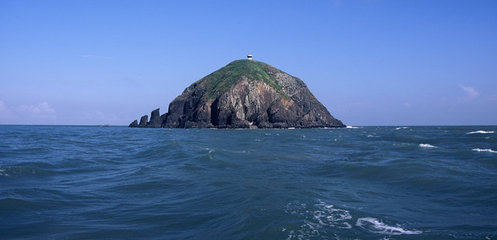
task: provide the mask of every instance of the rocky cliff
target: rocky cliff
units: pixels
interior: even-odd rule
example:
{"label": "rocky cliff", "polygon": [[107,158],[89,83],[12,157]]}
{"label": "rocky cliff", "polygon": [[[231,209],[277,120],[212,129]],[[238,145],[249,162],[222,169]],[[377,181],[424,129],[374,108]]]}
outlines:
{"label": "rocky cliff", "polygon": [[303,81],[271,66],[261,62],[249,60],[237,60],[199,80],[184,90],[184,92],[170,103],[168,112],[160,117],[159,109],[154,110],[149,121],[147,115],[143,116],[138,124],[136,120],[131,123],[129,127],[199,128],[282,128],[295,127],[299,128],[320,127],[345,127],[340,120],[334,118],[327,110],[312,94]]}

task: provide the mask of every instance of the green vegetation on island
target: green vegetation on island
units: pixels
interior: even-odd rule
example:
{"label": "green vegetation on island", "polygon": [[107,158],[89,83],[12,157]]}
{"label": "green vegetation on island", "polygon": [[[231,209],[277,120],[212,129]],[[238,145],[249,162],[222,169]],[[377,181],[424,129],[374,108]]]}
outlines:
{"label": "green vegetation on island", "polygon": [[271,68],[274,68],[265,63],[251,60],[237,60],[230,63],[224,67],[208,75],[197,82],[205,84],[206,93],[209,98],[216,98],[218,97],[231,87],[236,84],[241,77],[244,76],[248,77],[251,81],[262,81],[275,89],[286,97],[288,97],[282,90],[282,88],[275,79],[274,74],[270,72]]}

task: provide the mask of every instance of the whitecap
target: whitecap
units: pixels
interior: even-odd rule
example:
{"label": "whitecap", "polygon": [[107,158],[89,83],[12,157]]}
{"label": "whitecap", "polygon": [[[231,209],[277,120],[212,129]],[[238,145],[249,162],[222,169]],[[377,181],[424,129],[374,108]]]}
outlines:
{"label": "whitecap", "polygon": [[417,234],[421,234],[422,232],[423,231],[415,230],[408,230],[404,229],[399,226],[390,226],[375,218],[369,217],[364,217],[366,218],[361,218],[357,219],[356,226],[357,226],[373,233],[392,235],[399,235],[406,234],[410,235]]}
{"label": "whitecap", "polygon": [[336,208],[332,205],[327,204],[320,200],[318,204],[316,204],[317,209],[313,213],[313,217],[320,225],[327,226],[335,226],[341,228],[351,228],[350,224],[343,222],[352,218],[351,214],[347,210]]}
{"label": "whitecap", "polygon": [[409,127],[396,127],[395,130],[407,129]]}
{"label": "whitecap", "polygon": [[439,148],[435,146],[430,144],[419,144],[419,147],[424,148]]}
{"label": "whitecap", "polygon": [[346,126],[346,128],[351,129],[356,129],[360,127],[350,126]]}
{"label": "whitecap", "polygon": [[352,216],[348,210],[337,208],[330,204],[325,203],[324,201],[318,200],[317,204],[309,205],[296,202],[287,204],[285,212],[302,217],[303,223],[296,229],[285,229],[289,234],[287,239],[308,239],[329,234],[339,229],[351,229],[352,225],[347,221],[351,221]]}
{"label": "whitecap", "polygon": [[490,149],[485,149],[475,148],[471,150],[479,152],[484,152],[497,153],[497,151]]}
{"label": "whitecap", "polygon": [[6,169],[0,168],[0,176],[6,176],[6,177],[10,175],[6,172]]}
{"label": "whitecap", "polygon": [[467,134],[493,134],[494,132],[495,131],[491,131],[477,130],[479,131],[474,131],[466,133]]}
{"label": "whitecap", "polygon": [[213,156],[216,151],[214,150],[216,149],[207,148],[205,149],[209,151],[208,152],[207,155],[210,160],[213,160],[214,158]]}

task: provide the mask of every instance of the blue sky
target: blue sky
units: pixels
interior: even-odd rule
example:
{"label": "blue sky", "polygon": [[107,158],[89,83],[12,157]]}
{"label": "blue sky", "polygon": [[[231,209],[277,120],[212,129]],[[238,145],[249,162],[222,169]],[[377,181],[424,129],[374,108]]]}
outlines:
{"label": "blue sky", "polygon": [[350,125],[458,125],[497,124],[497,1],[253,1],[90,1],[20,1],[0,1],[0,124],[102,124],[125,125],[158,107],[165,113],[169,103],[193,82],[235,60],[244,58],[251,52],[255,59],[272,65],[304,80],[310,89],[335,117]]}

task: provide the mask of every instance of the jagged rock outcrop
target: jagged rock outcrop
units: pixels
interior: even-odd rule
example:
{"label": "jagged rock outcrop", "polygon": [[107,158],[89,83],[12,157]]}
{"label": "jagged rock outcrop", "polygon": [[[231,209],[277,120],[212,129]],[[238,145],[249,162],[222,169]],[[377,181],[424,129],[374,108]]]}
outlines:
{"label": "jagged rock outcrop", "polygon": [[262,62],[247,60],[237,60],[199,80],[184,90],[184,92],[170,103],[168,113],[160,116],[158,108],[152,112],[150,122],[143,116],[138,127],[194,128],[279,128],[296,127],[300,128],[319,127],[342,127],[346,126],[339,120],[334,118],[327,110],[312,94],[303,81],[271,66]]}
{"label": "jagged rock outcrop", "polygon": [[146,127],[151,128],[160,128],[162,126],[162,122],[163,122],[160,115],[159,108],[151,112],[151,116],[150,120],[146,125]]}
{"label": "jagged rock outcrop", "polygon": [[140,122],[138,126],[139,127],[145,127],[147,124],[148,120],[148,116],[146,115],[145,115],[141,117]]}
{"label": "jagged rock outcrop", "polygon": [[131,123],[130,123],[128,127],[138,127],[139,126],[137,120],[135,120]]}

